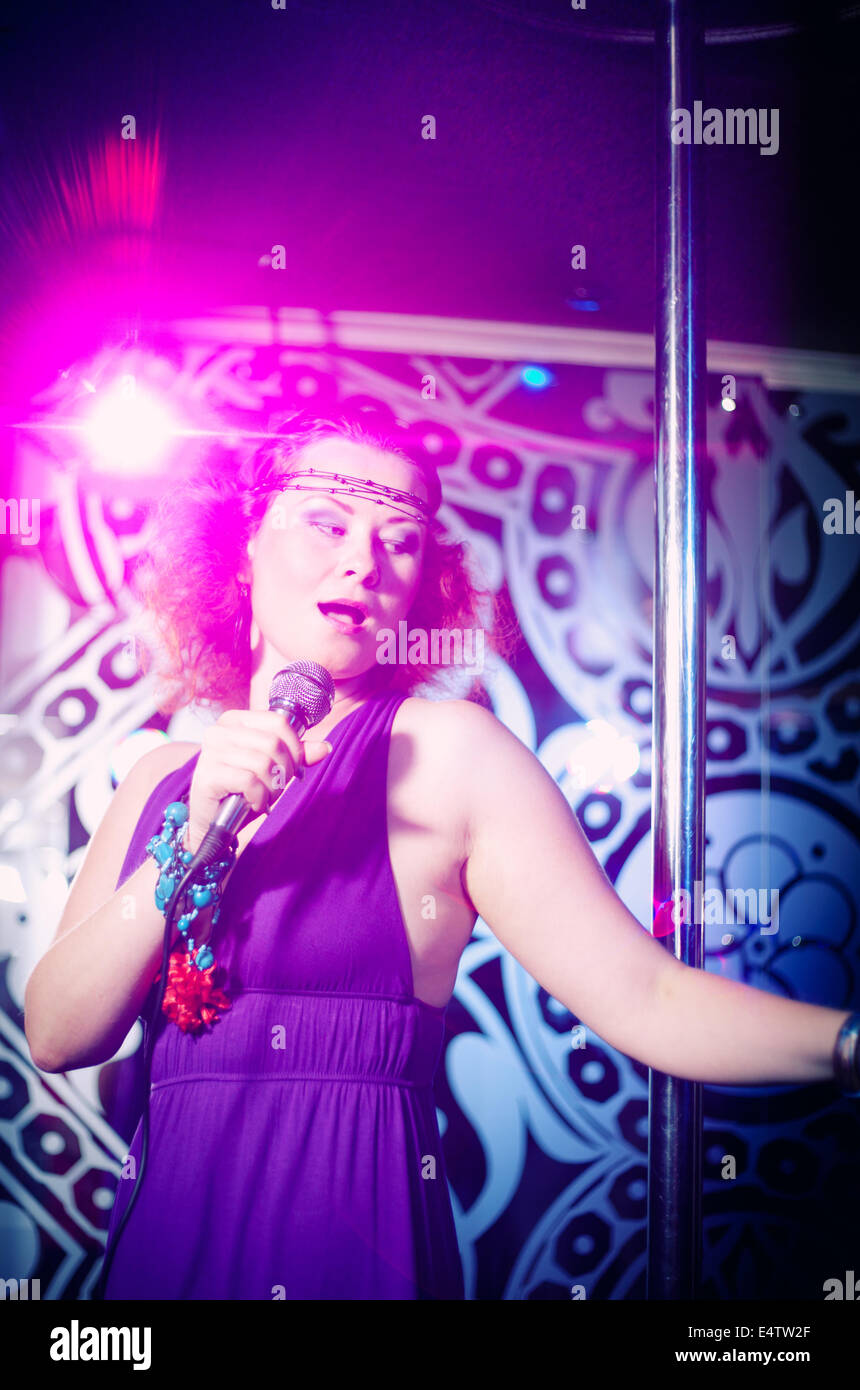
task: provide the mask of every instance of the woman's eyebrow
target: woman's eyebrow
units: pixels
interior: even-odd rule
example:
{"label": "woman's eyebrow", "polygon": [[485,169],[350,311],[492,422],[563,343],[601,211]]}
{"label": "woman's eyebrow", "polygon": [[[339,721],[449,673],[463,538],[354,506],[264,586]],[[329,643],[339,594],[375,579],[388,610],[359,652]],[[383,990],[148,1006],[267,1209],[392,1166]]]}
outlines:
{"label": "woman's eyebrow", "polygon": [[[305,497],[299,500],[301,504],[313,501],[331,503],[340,507],[351,515],[355,514],[354,509],[346,503],[341,501],[332,495],[321,493],[315,499],[309,489]],[[404,524],[419,525],[411,518],[402,515],[385,518],[386,524]]]}

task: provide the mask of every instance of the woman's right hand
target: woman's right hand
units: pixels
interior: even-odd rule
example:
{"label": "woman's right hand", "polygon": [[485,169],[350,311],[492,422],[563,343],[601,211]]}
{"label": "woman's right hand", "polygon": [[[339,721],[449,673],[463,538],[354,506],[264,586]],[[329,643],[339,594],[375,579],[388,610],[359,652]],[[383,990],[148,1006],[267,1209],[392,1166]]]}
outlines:
{"label": "woman's right hand", "polygon": [[200,753],[190,788],[187,848],[196,853],[224,798],[232,793],[242,793],[257,815],[267,810],[280,791],[305,767],[319,762],[331,752],[331,744],[325,741],[302,740],[280,711],[227,710],[203,733]]}

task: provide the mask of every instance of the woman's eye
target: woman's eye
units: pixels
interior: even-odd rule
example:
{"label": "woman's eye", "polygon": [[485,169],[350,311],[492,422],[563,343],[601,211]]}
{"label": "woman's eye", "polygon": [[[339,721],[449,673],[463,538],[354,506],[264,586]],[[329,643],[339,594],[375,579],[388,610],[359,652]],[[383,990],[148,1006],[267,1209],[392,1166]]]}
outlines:
{"label": "woman's eye", "polygon": [[[392,540],[382,542],[393,554],[410,553],[417,549],[418,537],[410,536],[402,540]],[[310,517],[309,521],[312,526],[326,534],[341,536],[346,535],[346,528],[322,518]]]}

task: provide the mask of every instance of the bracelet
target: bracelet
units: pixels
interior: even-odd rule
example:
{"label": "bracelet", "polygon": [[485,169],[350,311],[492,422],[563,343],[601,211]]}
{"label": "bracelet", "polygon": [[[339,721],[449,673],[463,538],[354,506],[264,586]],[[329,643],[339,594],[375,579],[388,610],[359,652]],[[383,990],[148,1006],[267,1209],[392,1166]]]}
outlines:
{"label": "bracelet", "polygon": [[[213,865],[201,868],[199,876],[187,886],[183,893],[182,911],[176,924],[185,941],[186,951],[171,954],[168,967],[168,981],[161,1010],[185,1032],[195,1032],[218,1021],[219,1011],[231,1007],[230,1000],[213,982],[217,967],[212,950],[207,944],[196,945],[188,930],[201,909],[214,904],[212,927],[217,923],[220,913],[220,881],[235,859],[235,850],[228,857]],[[183,802],[173,801],[166,807],[162,831],[151,838],[146,847],[146,853],[155,859],[161,871],[155,887],[155,903],[165,916],[176,889],[194,857],[182,844],[188,819],[188,808]]]}
{"label": "bracelet", "polygon": [[839,1031],[834,1049],[833,1060],[835,1079],[843,1093],[852,1097],[860,1096],[860,1013],[854,1013],[847,1018]]}

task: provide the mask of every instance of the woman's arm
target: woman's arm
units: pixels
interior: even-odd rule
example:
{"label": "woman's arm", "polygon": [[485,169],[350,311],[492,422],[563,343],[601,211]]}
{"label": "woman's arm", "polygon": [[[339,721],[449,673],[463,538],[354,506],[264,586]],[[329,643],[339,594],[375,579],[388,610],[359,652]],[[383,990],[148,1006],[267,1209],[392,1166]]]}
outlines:
{"label": "woman's arm", "polygon": [[616,894],[563,795],[537,758],[488,711],[468,701],[440,702],[439,740],[449,750],[456,773],[457,811],[467,827],[468,854],[462,872],[463,886],[472,904],[502,944],[547,991],[610,1045],[648,1066],[682,1078],[725,1085],[758,1085],[832,1080],[834,1042],[848,1011],[789,1001],[685,965],[672,956],[634,917]]}
{"label": "woman's arm", "polygon": [[[118,890],[114,888],[138,818],[155,785],[192,755],[195,745],[177,743],[163,746],[143,756],[119,786],[86,851],[81,867],[72,885],[53,943],[31,972],[24,993],[25,1032],[35,1065],[46,1072],[57,1072],[105,1062],[117,1051],[137,1018],[161,963],[165,919],[153,900],[159,870],[149,855]],[[177,929],[171,946],[180,938]]]}

